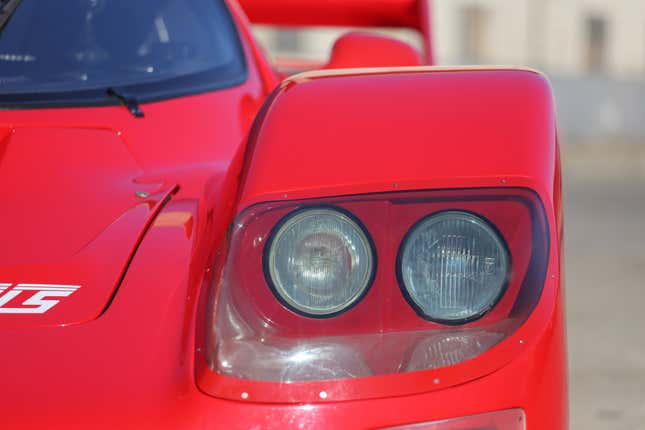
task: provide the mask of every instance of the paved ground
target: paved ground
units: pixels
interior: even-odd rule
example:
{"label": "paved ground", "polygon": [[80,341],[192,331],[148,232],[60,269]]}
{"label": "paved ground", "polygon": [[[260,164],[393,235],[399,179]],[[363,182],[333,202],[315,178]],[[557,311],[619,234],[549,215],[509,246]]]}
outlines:
{"label": "paved ground", "polygon": [[570,373],[571,430],[645,430],[645,144],[642,148],[619,148],[615,152],[597,148],[564,148],[565,176],[566,262]]}

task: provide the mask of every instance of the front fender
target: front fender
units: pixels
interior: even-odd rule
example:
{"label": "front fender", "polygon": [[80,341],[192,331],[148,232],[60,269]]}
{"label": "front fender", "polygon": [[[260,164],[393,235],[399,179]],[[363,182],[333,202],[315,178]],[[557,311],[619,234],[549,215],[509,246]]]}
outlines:
{"label": "front fender", "polygon": [[549,83],[543,75],[530,70],[506,69],[459,69],[409,68],[405,69],[378,69],[305,73],[288,79],[277,90],[258,122],[250,143],[245,178],[240,198],[240,209],[264,201],[407,190],[502,186],[524,186],[532,189],[540,195],[548,211],[553,212],[557,152],[553,101]]}
{"label": "front fender", "polygon": [[[562,235],[560,169],[553,99],[549,82],[542,74],[531,70],[491,68],[473,69],[426,68],[346,70],[305,73],[286,80],[274,93],[258,118],[250,138],[237,210],[238,215],[256,204],[383,193],[390,195],[399,191],[524,188],[534,191],[542,202],[548,226],[549,259],[544,288],[538,305],[527,322],[505,344],[512,353],[489,356],[500,368],[487,376],[478,374],[479,381],[487,381],[492,384],[463,404],[467,411],[454,411],[454,416],[520,406],[526,411],[530,428],[567,428],[566,368],[560,264]],[[494,378],[507,378],[511,367],[517,370],[506,388],[498,390]],[[495,395],[508,396],[482,408],[482,398]],[[401,387],[404,375],[395,382],[385,384],[393,391]],[[447,399],[450,389],[436,393],[438,399]],[[421,376],[413,374],[422,390],[432,390],[422,384]],[[545,342],[544,355],[535,342]],[[475,387],[475,382],[461,383],[460,387]],[[388,268],[394,264],[386,259],[382,264]],[[501,362],[511,356],[516,357],[509,363]],[[447,369],[440,380],[447,380]]]}

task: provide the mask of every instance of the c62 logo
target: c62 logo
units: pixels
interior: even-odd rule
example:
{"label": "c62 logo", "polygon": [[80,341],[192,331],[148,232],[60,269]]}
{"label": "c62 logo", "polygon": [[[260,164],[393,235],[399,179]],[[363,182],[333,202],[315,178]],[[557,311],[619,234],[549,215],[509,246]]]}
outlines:
{"label": "c62 logo", "polygon": [[44,284],[18,284],[0,283],[0,314],[43,314],[58,304],[61,301],[51,298],[61,298],[70,296],[78,290],[81,286]]}

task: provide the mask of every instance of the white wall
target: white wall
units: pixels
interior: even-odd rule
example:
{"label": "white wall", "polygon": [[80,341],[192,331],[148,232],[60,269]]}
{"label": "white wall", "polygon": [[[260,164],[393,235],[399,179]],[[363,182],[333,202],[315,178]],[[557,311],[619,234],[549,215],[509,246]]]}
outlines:
{"label": "white wall", "polygon": [[645,0],[433,0],[433,19],[438,63],[446,64],[460,64],[460,36],[464,30],[460,27],[460,11],[468,5],[477,5],[487,11],[488,17],[484,38],[486,50],[485,61],[491,63],[530,65],[546,69],[552,73],[571,75],[583,75],[587,73],[585,61],[587,38],[585,27],[586,18],[592,14],[607,20],[607,75],[622,79],[645,79]]}

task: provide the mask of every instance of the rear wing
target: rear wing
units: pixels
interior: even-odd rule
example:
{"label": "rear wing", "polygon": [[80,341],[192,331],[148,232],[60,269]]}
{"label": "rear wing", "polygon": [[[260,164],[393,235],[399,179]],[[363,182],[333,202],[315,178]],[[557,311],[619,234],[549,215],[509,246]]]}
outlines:
{"label": "rear wing", "polygon": [[433,64],[433,58],[430,19],[430,0],[239,0],[242,6],[252,23],[290,27],[311,26],[383,27],[416,29],[421,35],[423,39],[425,58],[428,64]]}

